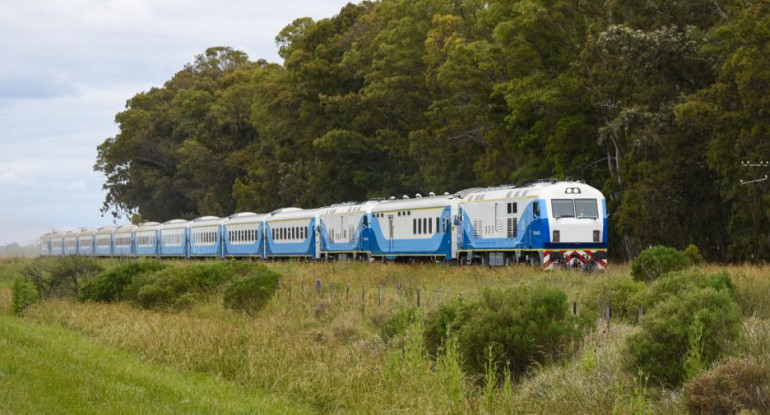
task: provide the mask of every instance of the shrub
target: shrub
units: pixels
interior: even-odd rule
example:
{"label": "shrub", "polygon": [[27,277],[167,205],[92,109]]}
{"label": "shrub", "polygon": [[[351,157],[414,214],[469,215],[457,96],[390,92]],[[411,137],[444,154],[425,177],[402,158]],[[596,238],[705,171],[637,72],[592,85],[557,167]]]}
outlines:
{"label": "shrub", "polygon": [[424,347],[430,355],[435,357],[439,355],[439,350],[445,342],[450,332],[455,332],[458,327],[464,324],[468,313],[461,313],[463,302],[459,299],[447,304],[440,305],[439,308],[429,313],[424,323],[423,339]]}
{"label": "shrub", "polygon": [[380,328],[380,336],[387,342],[391,341],[392,339],[405,333],[408,327],[414,323],[417,319],[417,309],[414,307],[400,306],[398,310],[387,319],[383,323]]}
{"label": "shrub", "polygon": [[686,405],[689,412],[695,414],[724,414],[737,413],[741,411],[755,411],[759,413],[770,413],[770,367],[762,364],[753,359],[738,360],[731,359],[685,384]]}
{"label": "shrub", "polygon": [[697,265],[703,263],[704,259],[700,252],[699,248],[695,244],[691,244],[684,250],[684,254],[690,259],[691,264]]}
{"label": "shrub", "polygon": [[239,278],[234,281],[226,288],[223,301],[225,308],[242,311],[253,315],[263,308],[276,292],[278,288],[279,275],[263,266],[259,267],[251,270],[255,273],[252,276]]}
{"label": "shrub", "polygon": [[121,265],[99,275],[95,278],[83,285],[80,295],[80,300],[104,301],[109,302],[120,301],[124,299],[124,291],[139,275],[150,274],[167,268],[169,266],[159,261],[152,260],[150,261],[136,261]]}
{"label": "shrub", "polygon": [[66,256],[55,258],[42,258],[36,260],[22,271],[22,277],[33,282],[41,298],[62,297],[77,297],[82,286],[101,272],[102,268],[94,258],[75,256]]}
{"label": "shrub", "polygon": [[494,361],[505,363],[496,366],[500,374],[507,371],[515,377],[523,375],[533,364],[558,361],[572,352],[574,347],[594,320],[594,315],[585,312],[580,318],[569,314],[566,294],[559,290],[544,286],[520,287],[507,290],[486,290],[482,298],[465,304],[457,303],[444,307],[428,319],[425,338],[433,343],[430,347],[435,347],[435,338],[439,337],[443,344],[449,331],[453,330],[457,337],[458,348],[463,358],[463,367],[469,375],[485,374],[491,356]]}
{"label": "shrub", "polygon": [[632,323],[637,321],[638,311],[638,307],[642,302],[642,293],[644,293],[647,287],[644,283],[635,281],[628,276],[624,277],[607,279],[588,291],[581,302],[592,310],[602,313],[607,302],[611,304],[613,317]]}
{"label": "shrub", "polygon": [[677,296],[670,296],[655,306],[644,318],[642,324],[643,331],[629,338],[627,342],[631,363],[630,368],[632,373],[637,373],[639,368],[653,379],[667,386],[677,386],[720,357],[729,345],[739,335],[740,317],[735,302],[731,294],[725,289],[720,290],[708,286],[685,291]]}
{"label": "shrub", "polygon": [[661,275],[668,272],[685,268],[691,265],[690,260],[687,255],[673,248],[662,246],[655,246],[641,252],[639,256],[633,260],[631,274],[635,281],[651,282],[656,279]]}
{"label": "shrub", "polygon": [[707,274],[699,270],[694,269],[668,273],[650,285],[647,290],[639,292],[634,300],[635,302],[644,304],[646,309],[651,309],[657,304],[662,302],[672,297],[677,298],[690,291],[697,290],[708,287],[721,291],[727,292],[731,297],[735,298],[737,290],[729,275],[725,272],[714,274]]}
{"label": "shrub", "polygon": [[16,279],[12,288],[12,308],[13,312],[19,314],[39,299],[39,294],[35,285],[29,279],[19,278]]}

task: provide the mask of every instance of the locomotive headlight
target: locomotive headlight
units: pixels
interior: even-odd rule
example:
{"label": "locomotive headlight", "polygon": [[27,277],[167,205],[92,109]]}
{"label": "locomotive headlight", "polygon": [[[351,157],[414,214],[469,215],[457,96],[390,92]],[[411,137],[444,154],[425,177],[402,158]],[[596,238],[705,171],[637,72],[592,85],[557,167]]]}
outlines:
{"label": "locomotive headlight", "polygon": [[593,233],[593,242],[600,242],[600,231],[598,230],[594,230]]}
{"label": "locomotive headlight", "polygon": [[556,230],[553,231],[552,242],[560,242],[560,231]]}

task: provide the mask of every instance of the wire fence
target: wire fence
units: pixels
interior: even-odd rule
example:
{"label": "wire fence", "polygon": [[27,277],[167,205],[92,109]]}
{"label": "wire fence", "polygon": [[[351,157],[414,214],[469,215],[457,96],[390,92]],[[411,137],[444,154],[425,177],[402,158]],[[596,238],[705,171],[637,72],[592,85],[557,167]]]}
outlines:
{"label": "wire fence", "polygon": [[[436,308],[443,304],[455,301],[476,300],[483,296],[483,289],[467,291],[439,288],[427,288],[410,284],[358,284],[331,282],[318,278],[314,280],[290,281],[279,281],[277,296],[280,300],[289,302],[326,301],[344,304],[350,307],[357,306],[362,314],[402,306],[430,309]],[[601,312],[599,316],[606,329],[610,328],[613,317],[613,306],[610,301],[598,298],[596,304],[601,306]],[[581,304],[576,299],[569,302],[569,312],[574,315],[581,313],[586,306]],[[645,311],[642,304],[638,304],[634,319],[637,323],[641,323]]]}

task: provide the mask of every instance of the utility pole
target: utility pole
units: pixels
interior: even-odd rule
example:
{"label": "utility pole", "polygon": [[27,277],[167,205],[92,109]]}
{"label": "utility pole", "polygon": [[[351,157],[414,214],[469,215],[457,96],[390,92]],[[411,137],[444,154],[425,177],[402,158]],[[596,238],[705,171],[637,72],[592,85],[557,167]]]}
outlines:
{"label": "utility pole", "polygon": [[[755,169],[754,179],[748,181],[740,180],[740,184],[743,185],[752,184],[753,190],[753,246],[754,250],[753,255],[753,261],[755,262],[759,260],[758,243],[758,226],[759,210],[758,183],[768,180],[768,175],[766,174],[762,177],[758,178]],[[770,167],[770,161],[762,161],[754,163],[747,161],[741,163],[742,167],[759,168],[766,168]]]}

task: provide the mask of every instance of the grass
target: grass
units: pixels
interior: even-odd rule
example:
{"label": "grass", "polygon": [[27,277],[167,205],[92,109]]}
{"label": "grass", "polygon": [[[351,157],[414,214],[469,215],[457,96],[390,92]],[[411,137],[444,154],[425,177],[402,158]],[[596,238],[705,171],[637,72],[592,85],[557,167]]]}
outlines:
{"label": "grass", "polygon": [[155,414],[196,413],[200,414],[305,413],[302,407],[272,397],[254,389],[236,385],[207,374],[184,374],[171,368],[144,362],[135,356],[93,343],[83,336],[58,327],[40,326],[14,317],[0,316],[0,385],[0,413],[25,414],[98,414],[151,413]]}
{"label": "grass", "polygon": [[[187,372],[208,373],[234,387],[261,390],[292,402],[304,402],[321,413],[684,413],[683,391],[662,389],[642,376],[625,371],[624,346],[627,338],[639,329],[631,322],[614,321],[609,331],[598,321],[598,330],[586,336],[577,355],[563,363],[537,367],[519,383],[511,384],[500,380],[498,388],[485,388],[459,370],[460,357],[450,351],[435,361],[425,356],[420,335],[420,319],[403,335],[388,343],[379,335],[383,323],[400,307],[415,307],[420,294],[419,316],[451,298],[471,298],[487,288],[545,283],[565,291],[570,300],[578,301],[580,310],[603,302],[593,297],[598,287],[621,278],[628,278],[628,265],[615,266],[607,273],[584,274],[566,271],[544,272],[521,266],[502,268],[452,267],[430,264],[408,266],[391,264],[278,262],[267,265],[282,274],[280,291],[256,317],[223,309],[221,290],[202,295],[186,310],[141,310],[128,304],[82,303],[70,300],[50,300],[34,305],[25,312],[25,320],[52,327],[61,326],[81,333],[91,342],[119,350],[132,356]],[[727,271],[733,276],[744,313],[744,335],[731,354],[770,362],[770,306],[770,291],[759,289],[770,283],[768,267],[706,267],[709,272]],[[315,289],[315,281],[323,282],[320,296]],[[0,294],[0,311],[4,301]]]}
{"label": "grass", "polygon": [[32,260],[23,258],[0,258],[0,290],[11,287],[20,273]]}

